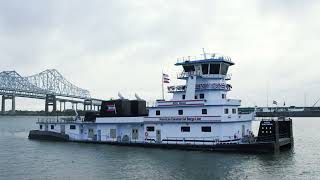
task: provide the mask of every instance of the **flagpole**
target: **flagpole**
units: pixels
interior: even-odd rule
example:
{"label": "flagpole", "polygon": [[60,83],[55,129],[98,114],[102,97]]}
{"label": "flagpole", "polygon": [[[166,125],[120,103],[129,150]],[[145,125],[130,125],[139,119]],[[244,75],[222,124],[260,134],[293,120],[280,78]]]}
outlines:
{"label": "flagpole", "polygon": [[163,70],[162,72],[162,100],[164,100],[164,83],[163,80],[164,82],[163,74]]}

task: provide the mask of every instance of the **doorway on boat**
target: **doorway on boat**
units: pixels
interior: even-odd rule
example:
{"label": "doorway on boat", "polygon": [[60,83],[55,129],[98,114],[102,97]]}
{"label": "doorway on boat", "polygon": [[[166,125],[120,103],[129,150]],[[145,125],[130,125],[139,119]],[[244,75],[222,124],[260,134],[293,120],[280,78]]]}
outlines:
{"label": "doorway on boat", "polygon": [[116,129],[110,129],[110,139],[111,137],[114,141],[117,137],[116,135],[117,135]]}
{"label": "doorway on boat", "polygon": [[137,140],[138,138],[138,129],[134,128],[132,130],[132,138],[133,140]]}
{"label": "doorway on boat", "polygon": [[156,141],[157,143],[161,143],[161,130],[156,130]]}
{"label": "doorway on boat", "polygon": [[65,125],[60,125],[60,130],[61,134],[65,134]]}
{"label": "doorway on boat", "polygon": [[93,141],[94,137],[94,130],[92,129],[88,129],[88,138],[92,139]]}
{"label": "doorway on boat", "polygon": [[246,136],[245,135],[245,125],[242,125],[242,137]]}
{"label": "doorway on boat", "polygon": [[97,140],[100,141],[101,141],[101,130],[98,130],[98,134],[97,132],[98,135]]}

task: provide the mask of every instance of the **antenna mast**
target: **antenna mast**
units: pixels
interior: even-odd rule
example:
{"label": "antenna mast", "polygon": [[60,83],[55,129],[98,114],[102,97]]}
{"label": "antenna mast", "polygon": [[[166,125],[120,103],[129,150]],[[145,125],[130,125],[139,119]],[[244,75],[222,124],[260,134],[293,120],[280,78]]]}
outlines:
{"label": "antenna mast", "polygon": [[206,56],[206,54],[204,48],[202,48],[205,61],[207,59]]}

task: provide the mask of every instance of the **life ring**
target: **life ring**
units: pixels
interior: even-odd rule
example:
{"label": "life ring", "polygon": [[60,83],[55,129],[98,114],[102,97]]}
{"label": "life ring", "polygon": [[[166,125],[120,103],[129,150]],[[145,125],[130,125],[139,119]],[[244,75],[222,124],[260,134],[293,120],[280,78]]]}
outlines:
{"label": "life ring", "polygon": [[148,136],[148,132],[145,132],[145,136],[147,137]]}

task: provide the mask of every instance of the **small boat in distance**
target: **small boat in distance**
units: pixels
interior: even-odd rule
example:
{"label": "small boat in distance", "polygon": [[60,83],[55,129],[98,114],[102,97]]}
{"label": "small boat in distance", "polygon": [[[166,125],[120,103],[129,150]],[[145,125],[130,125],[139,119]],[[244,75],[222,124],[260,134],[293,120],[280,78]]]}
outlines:
{"label": "small boat in distance", "polygon": [[[119,95],[119,99],[115,100],[103,101],[101,106],[100,113],[96,114],[89,111],[85,116],[84,119],[78,118],[73,121],[57,120],[40,120],[37,122],[39,129],[30,131],[29,139],[37,139],[58,140],[132,146],[153,147],[176,149],[220,151],[271,152],[279,151],[281,147],[289,146],[293,145],[292,125],[292,121],[286,118],[263,120],[260,124],[258,137],[254,136],[252,130],[252,122],[255,118],[255,112],[243,113],[237,111],[241,104],[241,100],[235,99],[230,99],[227,94],[232,90],[232,85],[228,82],[232,79],[228,73],[229,67],[234,65],[231,58],[215,54],[210,54],[204,53],[202,57],[190,57],[178,59],[175,65],[183,68],[182,72],[178,74],[177,79],[185,80],[185,84],[181,85],[167,87],[169,93],[173,93],[170,100],[161,99],[156,101],[155,105],[151,107],[147,107],[145,101],[138,97],[134,100],[129,100]],[[163,84],[169,81],[168,75],[163,74]]]}

